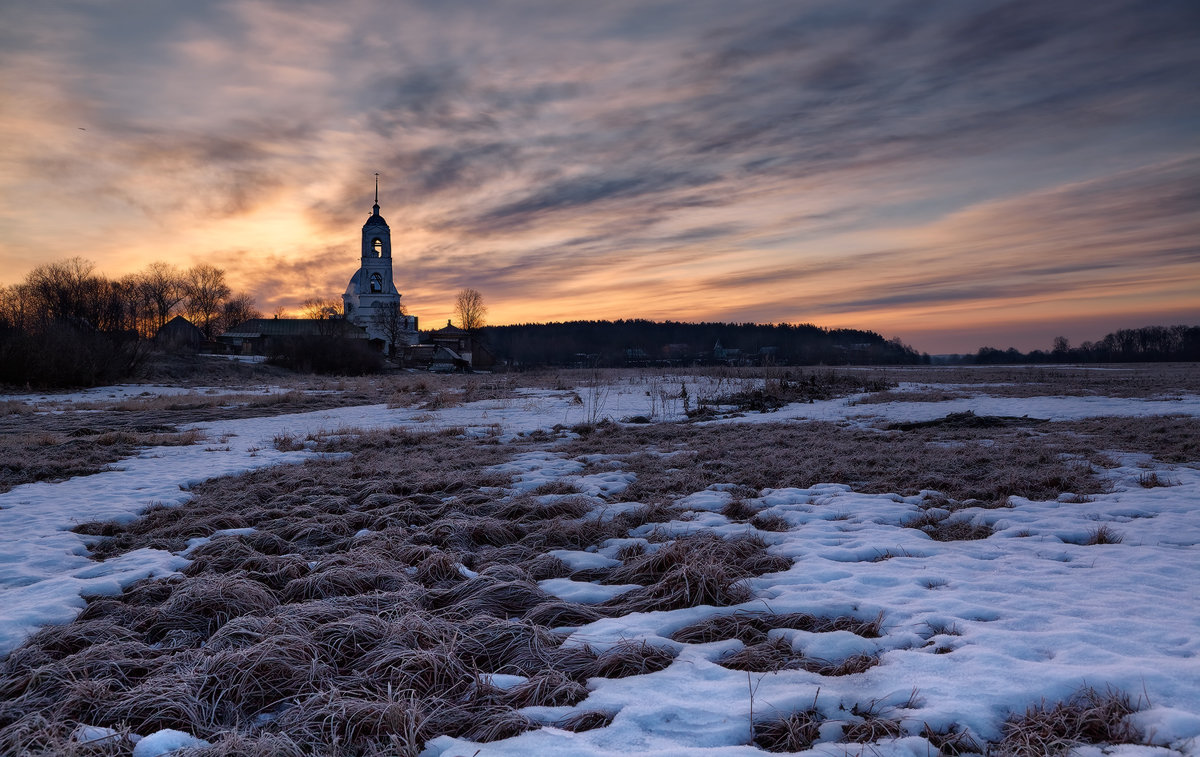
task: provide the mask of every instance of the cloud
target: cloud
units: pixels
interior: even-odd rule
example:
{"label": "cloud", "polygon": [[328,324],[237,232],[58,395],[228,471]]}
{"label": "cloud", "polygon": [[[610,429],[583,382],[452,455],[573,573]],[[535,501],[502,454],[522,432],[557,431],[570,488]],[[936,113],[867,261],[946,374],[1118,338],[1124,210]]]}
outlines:
{"label": "cloud", "polygon": [[[886,317],[918,327],[917,313],[992,311],[1001,318],[1058,288],[1065,303],[1125,285],[1143,298],[1169,294],[1161,281],[1195,281],[1198,172],[1193,161],[1200,106],[1192,80],[1200,62],[1200,12],[1193,2],[1118,0],[915,2],[908,0],[727,3],[716,0],[567,4],[521,0],[458,4],[357,0],[337,4],[228,0],[200,5],[27,6],[9,13],[0,52],[6,100],[22,104],[0,114],[0,265],[14,278],[45,257],[89,251],[104,269],[165,256],[221,259],[263,298],[276,302],[318,286],[340,292],[357,262],[357,232],[370,207],[373,172],[380,171],[383,211],[392,225],[400,289],[433,308],[462,284],[485,291],[497,313],[533,320],[553,314],[707,317],[750,312],[762,319]],[[71,214],[79,231],[67,236],[41,221],[50,206]]]}

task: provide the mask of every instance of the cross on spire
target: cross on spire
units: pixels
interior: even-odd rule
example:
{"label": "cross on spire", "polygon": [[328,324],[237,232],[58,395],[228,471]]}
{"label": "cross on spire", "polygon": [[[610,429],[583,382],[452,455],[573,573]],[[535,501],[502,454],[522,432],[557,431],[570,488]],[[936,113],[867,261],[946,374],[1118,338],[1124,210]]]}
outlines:
{"label": "cross on spire", "polygon": [[375,171],[375,203],[378,203],[378,189],[379,173]]}

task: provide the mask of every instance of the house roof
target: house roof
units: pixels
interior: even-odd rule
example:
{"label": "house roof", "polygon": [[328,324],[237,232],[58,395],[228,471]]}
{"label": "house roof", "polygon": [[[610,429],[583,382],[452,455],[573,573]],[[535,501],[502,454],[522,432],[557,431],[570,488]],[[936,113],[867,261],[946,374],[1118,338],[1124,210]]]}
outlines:
{"label": "house roof", "polygon": [[353,339],[368,339],[367,334],[363,328],[342,319],[301,319],[274,318],[270,319],[250,319],[225,332],[221,337],[227,339],[242,338],[320,336],[336,335]]}
{"label": "house roof", "polygon": [[432,331],[431,335],[436,336],[455,337],[466,336],[470,336],[470,333],[464,330],[454,326],[448,321],[446,327]]}
{"label": "house roof", "polygon": [[182,330],[187,331],[194,330],[199,331],[199,329],[187,319],[181,315],[177,315],[167,322],[159,329],[159,333],[177,331]]}

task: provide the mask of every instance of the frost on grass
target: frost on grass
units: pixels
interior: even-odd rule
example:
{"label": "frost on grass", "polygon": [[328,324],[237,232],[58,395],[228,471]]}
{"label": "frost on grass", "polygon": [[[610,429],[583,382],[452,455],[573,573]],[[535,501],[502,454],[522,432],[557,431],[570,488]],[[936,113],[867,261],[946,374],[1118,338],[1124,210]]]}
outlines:
{"label": "frost on grass", "polygon": [[[1002,712],[1021,712],[1047,688],[1056,700],[1077,683],[1078,670],[1128,686],[1143,671],[1093,661],[1105,655],[1135,661],[1142,650],[1113,655],[1094,629],[1125,619],[1041,591],[1065,572],[1074,591],[1110,597],[1094,576],[1116,579],[1148,555],[1147,533],[1184,541],[1190,534],[1141,513],[1194,487],[1192,470],[1177,468],[1180,486],[1105,494],[1104,449],[1190,459],[1189,419],[1150,421],[1144,440],[1097,425],[955,420],[890,430],[807,424],[710,427],[591,424],[587,436],[547,450],[553,434],[531,434],[504,445],[448,433],[381,431],[292,440],[314,449],[351,455],[205,483],[186,511],[158,509],[131,523],[84,523],[97,557],[110,558],[147,545],[188,552],[192,562],[180,575],[137,583],[118,596],[93,598],[74,624],[46,629],[0,663],[0,753],[130,754],[125,734],[175,729],[212,742],[210,754],[470,754],[482,743],[497,754],[590,754],[667,736],[678,751],[713,746],[737,749],[864,751],[899,737],[945,755],[972,753],[1055,754],[1062,744],[1113,743],[1131,739],[1125,710],[1084,696],[1034,707],[1005,726]],[[583,483],[598,461],[637,474],[619,503]],[[547,593],[552,578],[627,590],[602,603],[580,604]],[[517,488],[501,463],[524,449],[562,466]],[[865,705],[916,678],[929,690],[929,708]],[[438,384],[414,404],[462,402],[463,386]],[[1167,632],[1162,655],[1186,668],[1191,642]],[[683,518],[676,501],[700,493],[711,505]],[[95,731],[105,743],[82,745],[75,734]],[[1151,691],[1172,674],[1149,671]],[[1085,724],[1098,720],[1117,724],[1104,731]]]}
{"label": "frost on grass", "polygon": [[[648,675],[672,665],[677,649],[640,640],[617,641],[598,652],[554,629],[637,611],[738,603],[752,597],[743,580],[791,565],[789,560],[768,555],[761,540],[698,534],[665,542],[653,552],[627,550],[621,561],[579,553],[669,514],[667,508],[634,508],[602,521],[585,517],[595,503],[572,498],[565,486],[543,495],[505,493],[506,478],[489,469],[509,453],[448,434],[390,431],[312,441],[328,451],[352,451],[352,457],[267,469],[197,485],[185,519],[176,510],[154,509],[133,523],[83,523],[78,531],[96,536],[94,555],[105,560],[148,545],[189,552],[192,561],[180,575],[134,583],[119,596],[94,599],[72,624],[44,629],[0,664],[0,753],[59,748],[77,725],[119,728],[143,734],[173,729],[210,741],[216,753],[271,752],[291,744],[322,754],[358,754],[384,748],[415,755],[432,736],[445,735],[483,742],[510,737],[541,725],[518,711],[528,707],[573,707],[587,699],[586,681]],[[559,573],[641,587],[596,607],[550,597],[536,582]],[[613,712],[585,709],[556,721],[578,733],[606,726]],[[490,684],[493,675],[517,676],[523,681],[504,690]],[[555,550],[572,557],[579,569],[548,553]],[[113,753],[128,754],[129,741],[120,741]]]}
{"label": "frost on grass", "polygon": [[[1097,452],[1093,439],[1082,439],[1074,429],[1027,419],[989,425],[947,423],[919,424],[887,431],[842,426],[825,422],[684,427],[669,425],[608,428],[567,445],[568,454],[619,454],[624,465],[638,476],[622,496],[639,501],[668,502],[718,484],[736,484],[754,490],[807,487],[830,482],[846,482],[859,492],[913,494],[926,490],[938,491],[952,503],[973,501],[986,506],[1003,505],[1012,495],[1033,499],[1052,499],[1064,492],[1083,494],[1104,492],[1109,484],[1095,472],[1099,466],[1113,464]],[[752,508],[730,504],[728,516],[739,520],[755,518]],[[764,518],[765,530],[782,529],[783,524]],[[670,458],[645,453],[647,448],[670,452]]]}

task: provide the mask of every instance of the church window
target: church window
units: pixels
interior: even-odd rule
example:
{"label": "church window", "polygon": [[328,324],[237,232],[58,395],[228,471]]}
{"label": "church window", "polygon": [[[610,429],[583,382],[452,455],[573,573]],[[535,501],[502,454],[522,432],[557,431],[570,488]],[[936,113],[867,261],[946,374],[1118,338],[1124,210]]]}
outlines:
{"label": "church window", "polygon": [[376,257],[382,257],[383,245],[381,238],[375,238],[372,243],[373,249]]}
{"label": "church window", "polygon": [[373,293],[378,293],[382,291],[382,281],[381,277],[377,272],[370,275],[370,291]]}

